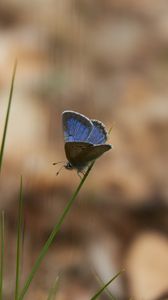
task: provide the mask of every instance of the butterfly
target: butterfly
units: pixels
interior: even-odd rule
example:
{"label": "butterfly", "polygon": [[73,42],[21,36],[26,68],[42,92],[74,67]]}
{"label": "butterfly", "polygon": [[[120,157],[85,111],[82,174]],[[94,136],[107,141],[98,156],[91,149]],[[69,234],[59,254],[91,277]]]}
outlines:
{"label": "butterfly", "polygon": [[101,156],[105,152],[111,149],[113,145],[106,144],[107,138],[107,132],[105,127],[103,123],[97,120],[93,120],[88,118],[82,114],[74,111],[67,110],[62,113],[62,120],[64,136],[65,146],[65,152],[68,162],[63,166],[69,170],[76,169],[78,173],[84,173],[91,163]]}

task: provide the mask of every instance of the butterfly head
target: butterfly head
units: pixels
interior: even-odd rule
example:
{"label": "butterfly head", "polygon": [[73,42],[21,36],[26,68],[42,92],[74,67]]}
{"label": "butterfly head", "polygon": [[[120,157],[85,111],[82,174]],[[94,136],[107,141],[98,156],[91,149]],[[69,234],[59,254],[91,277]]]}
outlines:
{"label": "butterfly head", "polygon": [[73,168],[72,164],[69,162],[68,162],[64,165],[65,169],[72,170]]}
{"label": "butterfly head", "polygon": [[70,170],[74,169],[74,168],[70,162],[68,160],[66,163],[63,161],[59,162],[57,162],[55,163],[54,161],[53,165],[57,165],[57,164],[61,163],[62,165],[58,171],[57,171],[56,175],[59,175],[60,171],[64,168]]}

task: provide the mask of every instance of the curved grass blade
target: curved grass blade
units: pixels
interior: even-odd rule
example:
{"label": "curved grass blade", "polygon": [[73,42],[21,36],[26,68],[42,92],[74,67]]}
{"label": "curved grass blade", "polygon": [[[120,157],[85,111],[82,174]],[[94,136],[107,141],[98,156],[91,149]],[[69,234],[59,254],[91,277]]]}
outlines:
{"label": "curved grass blade", "polygon": [[58,289],[59,282],[60,278],[59,275],[58,275],[55,281],[53,286],[51,288],[49,292],[49,294],[47,300],[55,300],[57,291]]}
{"label": "curved grass blade", "polygon": [[6,115],[5,123],[4,127],[2,140],[1,144],[0,153],[0,170],[1,172],[3,157],[5,144],[7,131],[9,119],[9,116],[11,107],[13,92],[15,77],[17,65],[17,61],[16,60],[14,66],[13,70],[12,79],[10,89],[8,104]]}
{"label": "curved grass blade", "polygon": [[38,269],[50,246],[54,240],[62,225],[64,221],[66,216],[69,212],[71,207],[75,200],[80,190],[83,185],[93,166],[94,162],[90,165],[90,166],[80,182],[77,188],[70,199],[69,200],[58,222],[53,229],[48,239],[44,245],[32,269],[32,270],[29,275],[22,290],[18,299],[18,300],[22,300],[24,297],[34,277],[34,276]]}
{"label": "curved grass blade", "polygon": [[0,223],[0,240],[1,244],[0,249],[0,300],[2,300],[3,294],[3,281],[4,265],[4,211],[1,212]]}
{"label": "curved grass blade", "polygon": [[22,240],[23,234],[22,236],[23,230],[23,188],[22,177],[21,175],[20,182],[19,200],[18,212],[18,216],[17,233],[17,238],[16,255],[16,272],[15,289],[15,300],[17,300],[19,295],[19,291],[20,273],[20,269],[22,253]]}
{"label": "curved grass blade", "polygon": [[[101,286],[103,286],[105,284],[102,279],[98,276],[97,272],[94,270],[94,274],[97,281],[100,285]],[[116,300],[116,299],[113,294],[109,291],[108,287],[106,287],[104,291],[110,299],[115,300]]]}
{"label": "curved grass blade", "polygon": [[90,300],[94,300],[98,298],[107,287],[118,277],[123,273],[123,270],[118,273],[110,280],[95,294]]}

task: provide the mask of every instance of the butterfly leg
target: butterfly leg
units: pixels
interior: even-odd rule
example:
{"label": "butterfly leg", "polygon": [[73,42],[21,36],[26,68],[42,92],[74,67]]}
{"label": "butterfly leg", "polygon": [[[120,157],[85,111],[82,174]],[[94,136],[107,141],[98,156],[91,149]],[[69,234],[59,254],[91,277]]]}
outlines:
{"label": "butterfly leg", "polygon": [[[80,171],[77,171],[77,173],[81,180],[85,174],[85,172],[80,170]],[[79,175],[82,174],[82,175]],[[83,175],[83,176],[82,176]]]}
{"label": "butterfly leg", "polygon": [[77,175],[78,175],[80,179],[82,179],[82,175],[81,177],[79,170],[77,173]]}

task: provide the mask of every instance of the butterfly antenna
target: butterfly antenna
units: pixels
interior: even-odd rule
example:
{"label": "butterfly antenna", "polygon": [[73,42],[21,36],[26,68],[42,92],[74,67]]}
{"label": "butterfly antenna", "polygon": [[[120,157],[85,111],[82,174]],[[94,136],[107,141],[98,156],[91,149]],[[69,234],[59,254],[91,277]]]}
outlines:
{"label": "butterfly antenna", "polygon": [[59,170],[57,171],[56,176],[58,176],[60,172],[64,167],[64,166],[65,165],[61,166]]}
{"label": "butterfly antenna", "polygon": [[60,163],[65,163],[65,161],[61,161],[59,162],[53,162],[53,165],[56,165]]}
{"label": "butterfly antenna", "polygon": [[112,130],[116,123],[114,121],[113,123],[109,130],[108,131],[108,135],[110,135],[112,131]]}

